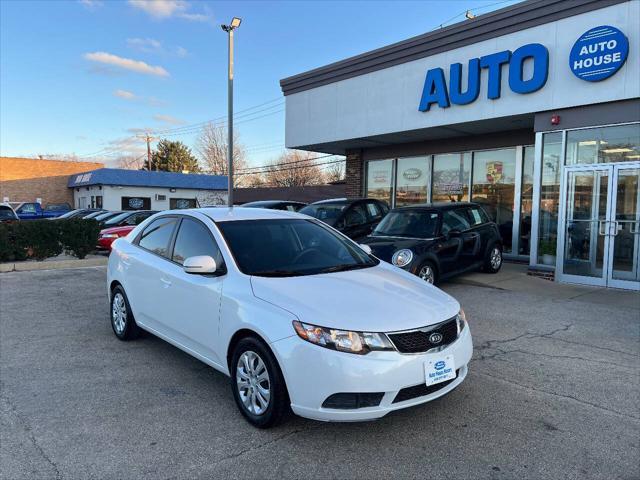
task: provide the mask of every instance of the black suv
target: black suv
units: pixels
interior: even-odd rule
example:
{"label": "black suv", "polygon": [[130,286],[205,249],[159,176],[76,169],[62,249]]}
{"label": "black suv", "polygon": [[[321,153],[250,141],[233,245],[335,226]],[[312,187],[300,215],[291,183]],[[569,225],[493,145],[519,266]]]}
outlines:
{"label": "black suv", "polygon": [[389,207],[385,202],[374,199],[331,199],[313,203],[301,209],[299,213],[305,214],[314,217],[335,228],[352,239],[357,240],[365,237],[371,233],[376,226],[389,211]]}
{"label": "black suv", "polygon": [[429,283],[435,283],[440,280],[464,272],[481,268],[487,273],[496,273],[501,269],[503,244],[497,225],[491,221],[485,211],[479,205],[472,203],[435,203],[398,208],[393,210],[380,222],[371,235],[360,243],[368,244],[375,256],[413,273]]}

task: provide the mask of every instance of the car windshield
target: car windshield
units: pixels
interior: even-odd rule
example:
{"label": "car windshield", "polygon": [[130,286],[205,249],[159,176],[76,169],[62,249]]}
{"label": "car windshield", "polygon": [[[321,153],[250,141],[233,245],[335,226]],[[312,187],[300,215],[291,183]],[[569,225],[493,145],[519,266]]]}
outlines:
{"label": "car windshield", "polygon": [[72,210],[56,218],[60,219],[63,219],[72,217],[78,215],[78,214],[83,211],[81,210],[75,209],[77,210]]}
{"label": "car windshield", "polygon": [[16,217],[13,211],[10,207],[0,205],[0,220],[15,219]]}
{"label": "car windshield", "polygon": [[438,222],[438,213],[434,211],[404,210],[406,211],[393,211],[386,215],[373,232],[371,236],[389,236],[419,238],[430,238],[435,236]]}
{"label": "car windshield", "polygon": [[97,221],[102,221],[108,219],[117,215],[121,214],[121,212],[101,212],[101,213],[94,217]]}
{"label": "car windshield", "polygon": [[332,226],[333,226],[343,211],[347,208],[348,204],[344,202],[339,203],[324,203],[307,205],[298,212],[304,214],[314,217]]}
{"label": "car windshield", "polygon": [[112,226],[117,225],[120,223],[135,212],[131,211],[132,212],[124,212],[104,222],[104,226]]}
{"label": "car windshield", "polygon": [[216,222],[220,229],[241,271],[249,275],[269,277],[283,277],[311,275],[367,268],[379,264],[378,260],[367,254],[356,245],[316,221],[301,219],[269,219]]}

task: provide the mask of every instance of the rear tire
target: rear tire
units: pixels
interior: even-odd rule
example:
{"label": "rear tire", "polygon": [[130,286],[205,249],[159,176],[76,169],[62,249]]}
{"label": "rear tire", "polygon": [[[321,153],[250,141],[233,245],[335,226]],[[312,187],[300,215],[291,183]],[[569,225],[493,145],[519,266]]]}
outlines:
{"label": "rear tire", "polygon": [[268,347],[260,340],[254,337],[247,337],[240,340],[234,350],[230,364],[231,382],[232,391],[238,408],[247,421],[255,427],[266,429],[282,423],[290,409],[290,402],[284,378],[276,359]]}
{"label": "rear tire", "polygon": [[438,281],[438,273],[434,263],[430,261],[426,261],[420,265],[416,271],[416,275],[423,280],[428,283],[435,285]]}
{"label": "rear tire", "polygon": [[136,323],[130,307],[128,299],[122,287],[118,285],[113,290],[111,296],[111,310],[110,308],[111,325],[114,333],[119,340],[126,341],[133,340],[139,336],[140,330]]}
{"label": "rear tire", "polygon": [[502,247],[498,243],[494,243],[488,250],[485,256],[483,267],[483,271],[487,273],[494,274],[499,272],[501,268],[503,262],[502,251]]}

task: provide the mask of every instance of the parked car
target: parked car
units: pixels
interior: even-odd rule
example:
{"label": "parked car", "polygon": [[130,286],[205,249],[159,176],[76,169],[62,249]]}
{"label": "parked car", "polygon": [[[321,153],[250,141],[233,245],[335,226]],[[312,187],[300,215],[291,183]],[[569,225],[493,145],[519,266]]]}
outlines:
{"label": "parked car", "polygon": [[95,217],[94,217],[97,222],[101,225],[102,225],[107,221],[112,218],[124,212],[121,211],[107,211],[99,214]]}
{"label": "parked car", "polygon": [[96,210],[82,217],[84,219],[94,219],[99,215],[106,213],[106,210],[100,209],[101,210]]}
{"label": "parked car", "polygon": [[0,204],[0,223],[9,223],[19,221],[19,218],[11,206],[6,204]]}
{"label": "parked car", "polygon": [[61,216],[70,211],[70,207],[67,203],[61,204],[50,204],[43,208],[39,202],[23,202],[15,210],[15,212],[20,219],[25,220],[51,218],[56,218]]}
{"label": "parked car", "polygon": [[101,230],[98,237],[98,243],[96,249],[100,251],[110,252],[112,243],[118,238],[127,236],[135,227],[135,225],[126,225],[128,226],[123,226],[108,228]]}
{"label": "parked car", "polygon": [[472,337],[457,300],[408,273],[379,260],[322,222],[296,213],[264,209],[234,208],[210,208],[160,213],[135,228],[128,237],[115,240],[106,275],[113,332],[119,340],[131,340],[143,329],[156,335],[230,377],[233,396],[242,415],[254,426],[265,428],[279,423],[289,409],[301,416],[319,420],[357,421],[379,418],[392,411],[431,401],[455,389],[465,379],[472,353]]}
{"label": "parked car", "polygon": [[491,221],[485,211],[479,205],[472,203],[436,203],[397,208],[391,211],[362,243],[369,246],[375,256],[417,276],[426,282],[434,284],[440,280],[464,272],[481,268],[487,273],[496,273],[501,269],[503,245],[497,225]]}
{"label": "parked car", "polygon": [[308,204],[301,202],[293,201],[269,200],[259,201],[250,202],[240,205],[243,207],[260,208],[293,211],[297,212]]}
{"label": "parked car", "polygon": [[70,211],[63,214],[58,217],[52,218],[50,219],[61,219],[61,220],[73,218],[81,218],[94,212],[101,211],[98,209],[85,208],[81,209],[75,209]]}
{"label": "parked car", "polygon": [[372,232],[375,227],[389,211],[389,207],[385,202],[374,199],[331,199],[316,202],[307,206],[300,210],[300,212],[320,220],[335,228],[352,239],[357,240],[365,237]]}
{"label": "parked car", "polygon": [[110,218],[102,223],[103,228],[108,228],[122,226],[136,226],[158,211],[150,210],[137,210],[135,211],[126,211]]}

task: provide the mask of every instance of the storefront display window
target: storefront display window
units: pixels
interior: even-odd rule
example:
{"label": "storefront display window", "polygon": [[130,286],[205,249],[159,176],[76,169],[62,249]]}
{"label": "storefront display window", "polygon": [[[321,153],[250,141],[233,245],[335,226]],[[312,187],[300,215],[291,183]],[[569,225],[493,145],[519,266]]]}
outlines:
{"label": "storefront display window", "polygon": [[640,159],[640,124],[626,125],[575,130],[567,132],[566,165],[636,161]]}
{"label": "storefront display window", "polygon": [[432,187],[432,202],[469,201],[469,182],[471,166],[471,152],[462,153],[435,155],[433,164]]}
{"label": "storefront display window", "polygon": [[498,150],[474,152],[473,160],[472,200],[483,207],[492,221],[496,222],[503,240],[504,250],[507,253],[511,252],[514,212],[516,149],[502,149]]}
{"label": "storefront display window", "polygon": [[530,255],[530,246],[532,219],[533,202],[534,170],[535,147],[531,146],[526,146],[524,150],[522,171],[521,192],[520,223],[518,243],[518,255]]}
{"label": "storefront display window", "polygon": [[410,158],[401,158],[397,160],[397,180],[395,206],[401,206],[425,203],[427,202],[427,189],[429,174],[429,161],[430,157],[414,157]]}
{"label": "storefront display window", "polygon": [[366,197],[381,200],[387,202],[391,207],[392,199],[393,165],[394,164],[393,160],[384,160],[380,161],[372,161],[368,163],[366,189]]}
{"label": "storefront display window", "polygon": [[543,139],[542,165],[539,216],[538,264],[555,265],[555,260],[557,236],[558,212],[560,192],[560,183],[562,167],[562,132],[553,132],[544,134]]}

